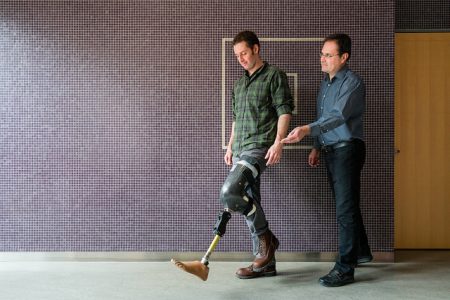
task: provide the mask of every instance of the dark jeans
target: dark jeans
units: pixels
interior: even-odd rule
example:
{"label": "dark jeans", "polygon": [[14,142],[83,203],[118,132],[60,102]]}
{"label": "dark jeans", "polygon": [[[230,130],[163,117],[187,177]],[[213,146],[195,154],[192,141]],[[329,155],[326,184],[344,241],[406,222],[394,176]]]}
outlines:
{"label": "dark jeans", "polygon": [[252,198],[256,207],[256,212],[248,216],[244,216],[251,235],[252,241],[253,254],[257,255],[259,248],[259,240],[258,236],[262,234],[268,230],[268,223],[263,209],[261,205],[260,183],[261,183],[260,179],[261,175],[266,169],[266,161],[265,156],[268,149],[264,148],[260,149],[255,149],[243,152],[238,156],[233,156],[233,164],[235,164],[242,159],[246,160],[245,157],[251,157],[258,162],[256,164],[259,170],[259,174],[255,180],[255,184],[247,186],[245,190],[248,196]]}
{"label": "dark jeans", "polygon": [[361,173],[365,160],[366,151],[364,142],[360,140],[353,140],[351,144],[325,153],[325,159],[327,168],[328,176],[336,204],[336,214],[338,226],[339,242],[339,255],[334,268],[343,273],[349,273],[353,274],[357,261],[357,255],[370,255],[370,250],[365,229],[360,210],[360,181]]}

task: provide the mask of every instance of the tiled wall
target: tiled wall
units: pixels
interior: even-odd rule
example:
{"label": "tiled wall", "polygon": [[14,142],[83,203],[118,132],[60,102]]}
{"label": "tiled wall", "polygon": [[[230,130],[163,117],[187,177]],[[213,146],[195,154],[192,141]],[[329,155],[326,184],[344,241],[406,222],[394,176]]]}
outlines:
{"label": "tiled wall", "polygon": [[[2,1],[0,8],[0,251],[205,251],[212,239],[212,226],[221,207],[218,200],[219,191],[228,171],[223,161],[223,138],[228,139],[230,122],[230,87],[242,72],[232,53],[230,38],[243,29],[252,29],[262,38],[262,58],[288,72],[292,89],[298,88],[297,110],[292,126],[313,121],[317,89],[322,76],[319,63],[320,39],[333,32],[347,32],[353,39],[352,68],[364,78],[367,88],[366,138],[368,153],[363,176],[362,207],[370,242],[374,251],[388,252],[393,250],[393,84],[394,1],[295,1],[162,1]],[[282,163],[268,170],[263,177],[263,205],[272,229],[281,241],[280,251],[293,252],[337,251],[337,230],[333,202],[323,166],[312,170],[306,162],[311,140],[307,138],[300,146],[285,150]],[[217,251],[249,251],[251,247],[248,231],[241,216],[235,215],[230,221],[225,238],[219,244]]]}
{"label": "tiled wall", "polygon": [[450,31],[450,1],[446,0],[395,0],[395,29],[398,31],[421,31],[423,30]]}

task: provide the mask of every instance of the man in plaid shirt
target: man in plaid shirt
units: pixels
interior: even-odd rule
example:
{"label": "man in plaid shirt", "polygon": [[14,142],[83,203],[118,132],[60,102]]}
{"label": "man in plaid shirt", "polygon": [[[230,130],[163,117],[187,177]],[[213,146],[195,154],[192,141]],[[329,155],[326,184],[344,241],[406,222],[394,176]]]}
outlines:
{"label": "man in plaid shirt", "polygon": [[226,211],[237,212],[244,216],[252,236],[254,260],[249,267],[237,269],[236,277],[244,279],[276,275],[275,260],[275,252],[279,245],[279,241],[270,230],[263,210],[261,206],[260,191],[260,176],[267,167],[279,163],[282,155],[283,146],[280,142],[287,134],[292,111],[294,106],[286,75],[283,71],[263,61],[260,56],[260,44],[258,38],[253,32],[243,31],[235,36],[233,43],[233,49],[238,61],[245,71],[241,78],[235,83],[232,94],[232,104],[233,120],[230,138],[224,159],[226,164],[232,166],[229,174],[221,190],[221,201]]}

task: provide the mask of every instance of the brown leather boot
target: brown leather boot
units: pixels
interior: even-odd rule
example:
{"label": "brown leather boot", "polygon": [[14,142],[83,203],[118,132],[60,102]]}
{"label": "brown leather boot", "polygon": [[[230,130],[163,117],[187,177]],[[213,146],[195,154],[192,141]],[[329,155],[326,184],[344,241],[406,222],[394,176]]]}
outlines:
{"label": "brown leather boot", "polygon": [[238,278],[243,279],[249,279],[266,276],[275,276],[276,274],[276,268],[275,263],[264,268],[262,271],[258,272],[254,271],[253,266],[253,265],[248,266],[250,267],[245,268],[241,268],[237,270],[236,275]]}
{"label": "brown leather boot", "polygon": [[269,229],[265,233],[258,236],[259,240],[259,252],[254,261],[253,262],[253,270],[257,272],[261,272],[272,260],[277,249],[279,245],[279,241],[278,240]]}

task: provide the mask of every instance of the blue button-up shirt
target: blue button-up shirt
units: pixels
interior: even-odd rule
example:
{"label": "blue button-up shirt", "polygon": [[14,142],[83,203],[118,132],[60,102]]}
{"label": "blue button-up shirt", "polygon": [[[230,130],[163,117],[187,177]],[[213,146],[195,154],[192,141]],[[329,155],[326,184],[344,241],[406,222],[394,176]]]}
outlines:
{"label": "blue button-up shirt", "polygon": [[354,139],[359,139],[363,140],[363,116],[365,109],[365,86],[361,78],[345,65],[330,81],[328,73],[321,84],[317,100],[317,121],[309,124],[311,131],[311,136],[315,137],[314,148],[318,149],[324,146]]}

